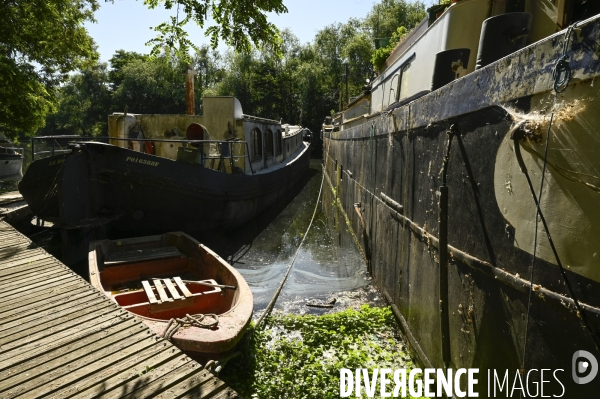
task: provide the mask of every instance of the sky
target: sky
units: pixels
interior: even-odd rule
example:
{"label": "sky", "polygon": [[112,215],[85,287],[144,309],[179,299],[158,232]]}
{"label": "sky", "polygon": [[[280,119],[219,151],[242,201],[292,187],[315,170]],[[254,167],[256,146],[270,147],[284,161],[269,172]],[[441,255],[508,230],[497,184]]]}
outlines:
{"label": "sky", "polygon": [[[95,13],[96,23],[87,23],[86,27],[98,46],[101,62],[107,62],[117,50],[121,49],[143,53],[149,53],[151,48],[144,43],[158,35],[150,28],[171,20],[170,16],[175,15],[176,11],[162,8],[150,10],[144,5],[142,0],[114,0],[114,3],[99,0],[100,9]],[[299,39],[302,44],[312,41],[317,31],[328,25],[338,22],[345,23],[352,17],[363,18],[371,9],[376,0],[284,0],[284,4],[288,9],[288,13],[279,15],[273,14],[269,16],[269,20],[277,25],[279,29],[289,28]],[[191,22],[188,26],[189,37],[196,45],[209,44],[208,38],[204,36],[204,31]],[[219,50],[224,50],[226,46],[220,45]]]}

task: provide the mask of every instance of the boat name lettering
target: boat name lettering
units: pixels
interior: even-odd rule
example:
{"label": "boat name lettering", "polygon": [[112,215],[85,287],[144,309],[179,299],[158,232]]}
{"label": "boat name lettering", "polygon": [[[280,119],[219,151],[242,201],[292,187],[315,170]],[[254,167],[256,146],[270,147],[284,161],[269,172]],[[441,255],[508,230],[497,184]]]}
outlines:
{"label": "boat name lettering", "polygon": [[151,166],[158,166],[159,164],[159,162],[147,160],[146,159],[131,157],[127,157],[126,160],[126,162],[130,162],[143,164]]}
{"label": "boat name lettering", "polygon": [[64,163],[65,158],[61,158],[63,159],[54,160],[49,163],[49,167],[50,166],[58,165]]}

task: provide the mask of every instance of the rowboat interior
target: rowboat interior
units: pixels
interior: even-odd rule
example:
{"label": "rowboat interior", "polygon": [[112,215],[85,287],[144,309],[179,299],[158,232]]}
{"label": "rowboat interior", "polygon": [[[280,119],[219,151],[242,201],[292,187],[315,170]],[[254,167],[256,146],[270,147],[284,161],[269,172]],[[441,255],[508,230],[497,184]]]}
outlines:
{"label": "rowboat interior", "polygon": [[[183,233],[170,233],[164,235],[112,241],[108,240],[96,241],[90,254],[93,258],[89,265],[97,265],[97,270],[90,269],[90,278],[94,280],[92,284],[96,285],[123,308],[139,316],[152,319],[167,320],[184,317],[188,314],[224,314],[233,308],[239,299],[236,278],[230,270],[222,265],[223,261],[209,249],[201,245],[191,245]],[[212,329],[219,329],[218,325]]]}

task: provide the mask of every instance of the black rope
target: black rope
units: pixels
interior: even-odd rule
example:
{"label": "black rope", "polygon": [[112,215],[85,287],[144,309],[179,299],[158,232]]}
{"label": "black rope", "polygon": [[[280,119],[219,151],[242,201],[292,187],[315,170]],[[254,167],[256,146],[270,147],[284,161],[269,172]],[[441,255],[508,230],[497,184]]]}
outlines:
{"label": "black rope", "polygon": [[572,71],[570,67],[569,60],[567,53],[569,44],[573,30],[577,24],[574,24],[569,26],[565,35],[565,39],[563,45],[562,53],[557,62],[553,71],[554,89],[555,93],[561,93],[567,88],[570,81],[572,77]]}
{"label": "black rope", "polygon": [[[536,209],[539,209],[539,216],[546,232],[547,238],[564,281],[577,309],[577,314],[583,321],[586,328],[592,339],[593,339],[597,349],[600,350],[600,343],[596,335],[590,325],[586,315],[580,305],[574,290],[570,283],[563,265],[560,259],[554,243],[551,236],[550,231],[543,213],[540,207],[541,206],[537,196],[533,187],[533,185],[520,156],[520,147],[517,139],[515,142],[515,150],[521,169],[525,175],[533,198],[536,205]],[[532,267],[535,260],[535,251],[532,261]],[[537,225],[537,213],[536,214],[536,227]],[[531,284],[533,284],[533,279],[531,279]],[[532,285],[530,285],[530,292],[532,288]],[[534,241],[534,247],[537,245]],[[536,228],[536,236],[537,234],[537,226]]]}
{"label": "black rope", "polygon": [[[534,273],[537,247],[538,233],[538,216],[541,212],[540,205],[540,201],[543,191],[544,180],[547,163],[547,155],[550,138],[551,128],[554,115],[554,111],[551,115],[550,121],[546,138],[546,142],[544,156],[544,161],[542,170],[539,194],[538,198],[528,177],[528,180],[533,197],[536,204],[535,225],[533,253],[530,269],[530,285],[527,308],[527,312],[525,330],[524,348],[523,352],[522,369],[525,370],[526,356],[527,352],[526,350],[527,346],[528,332],[532,296],[533,290]],[[546,230],[549,236],[547,228]]]}

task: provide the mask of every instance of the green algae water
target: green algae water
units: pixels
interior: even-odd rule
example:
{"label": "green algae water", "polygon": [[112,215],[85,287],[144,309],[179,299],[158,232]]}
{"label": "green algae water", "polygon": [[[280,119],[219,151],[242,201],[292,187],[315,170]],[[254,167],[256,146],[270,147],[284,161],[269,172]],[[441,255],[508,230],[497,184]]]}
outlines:
{"label": "green algae water", "polygon": [[[315,219],[274,308],[285,313],[298,314],[310,313],[321,314],[363,304],[382,305],[383,301],[371,284],[364,259],[346,225],[334,232],[328,231],[328,222],[319,202]],[[226,260],[240,272],[249,284],[254,295],[255,318],[262,312],[272,297],[295,254],[312,217],[322,180],[321,160],[312,160],[308,178],[304,186],[286,206],[275,214],[266,214],[229,234],[202,241]],[[319,308],[306,306],[307,303],[334,303],[333,308]]]}

